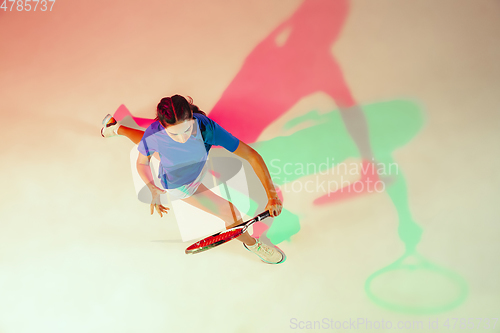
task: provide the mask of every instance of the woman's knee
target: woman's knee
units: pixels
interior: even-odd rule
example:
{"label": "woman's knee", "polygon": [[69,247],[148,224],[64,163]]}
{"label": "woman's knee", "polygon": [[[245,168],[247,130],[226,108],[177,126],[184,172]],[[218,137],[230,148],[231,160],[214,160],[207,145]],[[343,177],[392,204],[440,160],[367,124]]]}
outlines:
{"label": "woman's knee", "polygon": [[239,222],[240,218],[240,215],[238,211],[234,205],[228,201],[226,201],[226,203],[221,204],[219,207],[220,212],[220,216],[226,223],[226,225],[232,225]]}

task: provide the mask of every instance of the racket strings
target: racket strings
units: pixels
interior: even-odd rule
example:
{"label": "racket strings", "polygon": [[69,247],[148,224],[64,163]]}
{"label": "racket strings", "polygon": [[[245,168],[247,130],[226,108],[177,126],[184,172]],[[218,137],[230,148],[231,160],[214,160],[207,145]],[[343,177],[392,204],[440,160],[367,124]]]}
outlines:
{"label": "racket strings", "polygon": [[203,247],[214,244],[215,243],[233,238],[239,235],[240,231],[239,229],[235,230],[234,230],[223,232],[218,235],[207,238],[201,241],[200,242],[199,247]]}

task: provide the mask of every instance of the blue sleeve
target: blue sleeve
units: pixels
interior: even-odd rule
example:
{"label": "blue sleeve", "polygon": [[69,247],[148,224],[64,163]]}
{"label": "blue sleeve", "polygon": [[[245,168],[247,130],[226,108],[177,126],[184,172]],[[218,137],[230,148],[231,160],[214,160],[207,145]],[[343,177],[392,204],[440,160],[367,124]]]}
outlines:
{"label": "blue sleeve", "polygon": [[221,146],[228,150],[228,151],[233,152],[238,148],[240,140],[235,137],[221,126],[211,119],[205,116],[200,115],[199,119],[202,120],[206,127],[206,136],[204,139],[207,144]]}
{"label": "blue sleeve", "polygon": [[148,127],[145,132],[141,140],[138,145],[138,149],[140,153],[146,156],[150,156],[151,155],[155,152],[157,151],[157,144],[156,139],[153,134],[149,127]]}

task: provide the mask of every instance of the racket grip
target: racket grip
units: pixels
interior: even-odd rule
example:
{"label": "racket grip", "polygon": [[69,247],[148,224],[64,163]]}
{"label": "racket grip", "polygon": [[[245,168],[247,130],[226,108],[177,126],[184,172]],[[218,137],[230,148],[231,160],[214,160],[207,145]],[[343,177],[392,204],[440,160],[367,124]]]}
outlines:
{"label": "racket grip", "polygon": [[270,216],[270,214],[269,210],[266,211],[260,214],[255,217],[255,220],[260,221],[263,219],[264,219]]}

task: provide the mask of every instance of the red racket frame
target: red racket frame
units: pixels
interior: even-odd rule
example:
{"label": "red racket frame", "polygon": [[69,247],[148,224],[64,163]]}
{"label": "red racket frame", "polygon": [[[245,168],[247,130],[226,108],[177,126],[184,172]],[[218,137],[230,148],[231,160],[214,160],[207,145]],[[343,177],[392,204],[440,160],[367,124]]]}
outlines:
{"label": "red racket frame", "polygon": [[245,232],[251,224],[271,216],[268,210],[251,219],[238,225],[234,227],[217,233],[207,237],[195,243],[188,247],[185,251],[186,254],[194,254],[206,251],[215,247],[223,244],[239,236]]}

